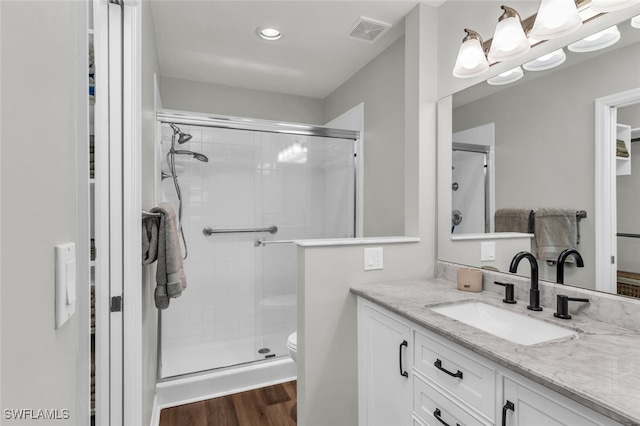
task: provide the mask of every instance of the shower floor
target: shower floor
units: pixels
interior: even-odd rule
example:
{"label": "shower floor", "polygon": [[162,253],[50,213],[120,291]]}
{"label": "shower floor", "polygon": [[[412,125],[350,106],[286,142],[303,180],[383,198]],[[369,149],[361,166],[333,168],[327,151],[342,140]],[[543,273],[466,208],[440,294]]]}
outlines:
{"label": "shower floor", "polygon": [[[163,348],[162,355],[161,377],[166,378],[204,371],[236,365],[265,359],[265,355],[273,355],[277,357],[288,356],[287,343],[288,336],[294,331],[280,331],[265,335],[260,340],[265,343],[260,345],[257,339],[249,338],[216,342],[207,342],[170,348]],[[259,354],[258,349],[269,348],[270,352],[266,354]]]}

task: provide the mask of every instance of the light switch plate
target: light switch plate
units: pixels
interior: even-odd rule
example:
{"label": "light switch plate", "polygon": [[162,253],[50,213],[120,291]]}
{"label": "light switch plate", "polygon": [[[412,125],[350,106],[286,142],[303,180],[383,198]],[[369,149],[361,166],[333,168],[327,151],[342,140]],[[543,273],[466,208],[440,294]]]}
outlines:
{"label": "light switch plate", "polygon": [[56,329],[61,327],[75,312],[76,302],[76,250],[75,243],[72,242],[55,246],[55,319]]}
{"label": "light switch plate", "polygon": [[378,247],[374,248],[364,248],[364,270],[376,270],[383,269],[383,247]]}
{"label": "light switch plate", "polygon": [[481,242],[481,261],[494,261],[495,259],[495,242]]}

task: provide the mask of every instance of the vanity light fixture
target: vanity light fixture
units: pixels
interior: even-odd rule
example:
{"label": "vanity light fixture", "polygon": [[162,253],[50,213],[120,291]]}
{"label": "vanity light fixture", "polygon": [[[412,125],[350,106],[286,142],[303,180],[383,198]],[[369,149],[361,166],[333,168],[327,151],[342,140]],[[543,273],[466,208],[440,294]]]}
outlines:
{"label": "vanity light fixture", "polygon": [[640,15],[637,16],[631,19],[631,25],[633,28],[640,29]]}
{"label": "vanity light fixture", "polygon": [[530,36],[537,40],[546,40],[558,38],[574,32],[582,26],[582,19],[579,14],[576,4],[574,0],[542,0]]}
{"label": "vanity light fixture", "polygon": [[283,36],[280,30],[273,26],[269,26],[265,25],[266,26],[261,26],[256,29],[255,33],[261,38],[265,40],[272,41],[278,40]]}
{"label": "vanity light fixture", "polygon": [[464,29],[467,34],[464,38],[459,50],[455,65],[453,71],[453,76],[460,78],[468,78],[478,76],[488,70],[489,65],[483,49],[483,42],[481,36],[476,32],[469,29]]}
{"label": "vanity light fixture", "polygon": [[616,25],[608,28],[569,45],[568,48],[570,51],[579,53],[596,51],[610,46],[616,43],[620,38],[620,33]]}
{"label": "vanity light fixture", "polygon": [[541,71],[550,69],[560,65],[566,60],[566,54],[562,48],[542,56],[523,65],[523,68],[528,71]]}
{"label": "vanity light fixture", "polygon": [[501,7],[504,12],[499,18],[488,55],[488,60],[492,62],[498,62],[511,60],[526,54],[530,49],[530,44],[523,28],[521,19],[518,13],[512,8],[503,5]]}
{"label": "vanity light fixture", "polygon": [[590,7],[594,12],[601,13],[617,11],[633,5],[639,3],[639,0],[591,0]]}
{"label": "vanity light fixture", "polygon": [[516,81],[522,78],[524,74],[523,69],[519,66],[515,68],[500,74],[487,80],[487,83],[491,85],[503,85],[511,83]]}

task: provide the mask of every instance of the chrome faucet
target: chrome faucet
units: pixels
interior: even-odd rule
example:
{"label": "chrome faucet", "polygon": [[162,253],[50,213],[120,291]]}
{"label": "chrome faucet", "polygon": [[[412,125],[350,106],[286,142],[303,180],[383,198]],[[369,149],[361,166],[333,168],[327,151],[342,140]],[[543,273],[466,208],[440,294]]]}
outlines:
{"label": "chrome faucet", "polygon": [[531,266],[531,277],[530,300],[530,304],[526,307],[530,310],[537,311],[542,311],[542,307],[540,305],[540,294],[538,280],[538,264],[536,259],[530,252],[522,251],[515,255],[511,262],[509,270],[510,273],[516,273],[520,261],[524,258],[528,259]]}
{"label": "chrome faucet", "polygon": [[574,249],[565,249],[559,256],[557,262],[557,266],[556,283],[564,284],[564,268],[565,262],[568,256],[573,255],[576,261],[576,267],[584,267],[583,259],[578,251]]}

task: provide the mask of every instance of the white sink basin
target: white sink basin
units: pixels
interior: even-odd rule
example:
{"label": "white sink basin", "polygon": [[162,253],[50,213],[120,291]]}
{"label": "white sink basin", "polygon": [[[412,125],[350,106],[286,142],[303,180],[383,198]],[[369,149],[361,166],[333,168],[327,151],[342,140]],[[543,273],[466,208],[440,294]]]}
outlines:
{"label": "white sink basin", "polygon": [[576,334],[574,330],[565,328],[546,322],[480,302],[472,301],[441,306],[430,309],[496,336],[517,344],[530,345]]}

